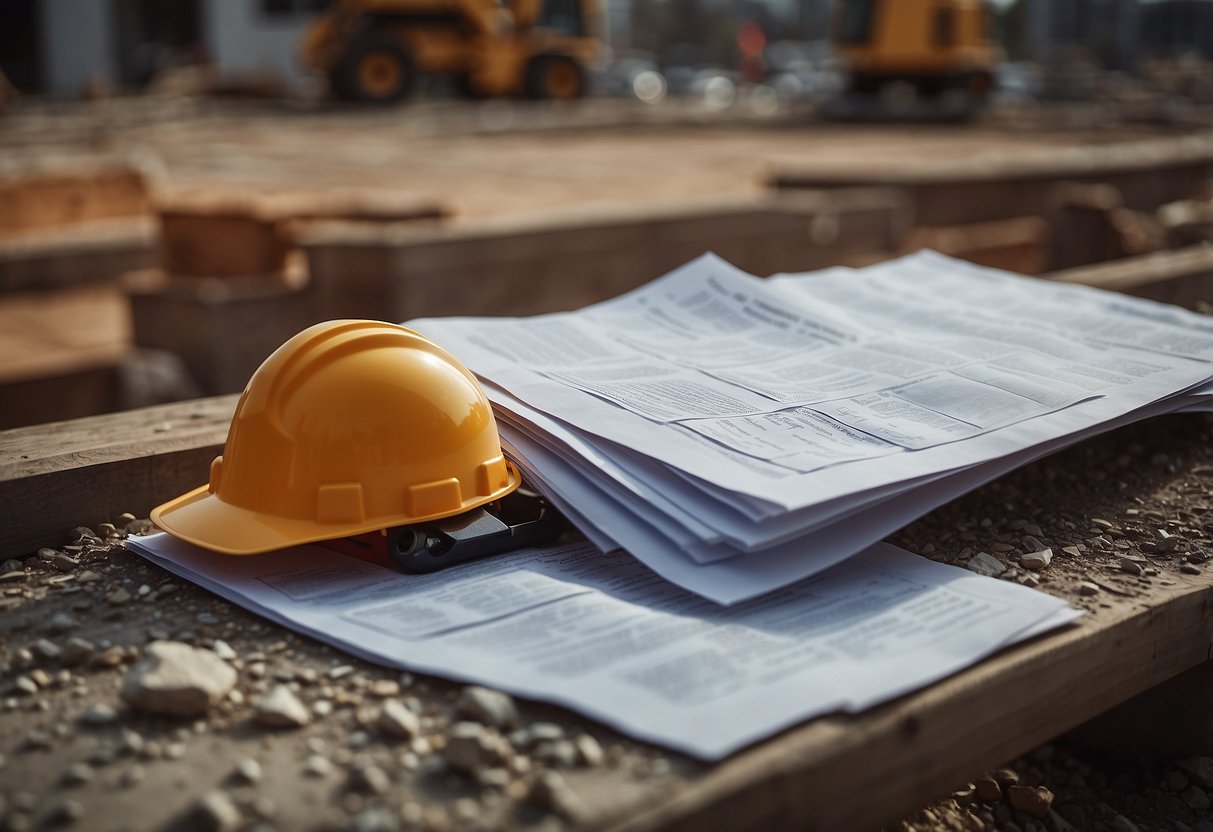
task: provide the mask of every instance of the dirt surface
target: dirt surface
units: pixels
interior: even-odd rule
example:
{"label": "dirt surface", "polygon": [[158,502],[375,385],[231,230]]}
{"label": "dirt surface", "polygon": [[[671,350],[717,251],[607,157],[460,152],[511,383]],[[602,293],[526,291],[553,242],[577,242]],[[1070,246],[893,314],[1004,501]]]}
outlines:
{"label": "dirt surface", "polygon": [[[279,628],[178,580],[118,546],[122,531],[105,527],[79,532],[79,543],[0,566],[0,643],[4,669],[0,727],[0,815],[9,830],[71,826],[89,829],[426,829],[561,828],[611,816],[625,801],[668,791],[708,770],[699,763],[631,740],[561,709],[534,703],[513,703],[448,682],[376,667]],[[1213,524],[1208,485],[1213,476],[1213,419],[1175,415],[1123,430],[1039,462],[940,509],[894,537],[894,542],[941,561],[963,565],[982,551],[1006,566],[1001,579],[1036,585],[1098,616],[1112,598],[1131,597],[1155,582],[1169,586],[1206,567]],[[1213,821],[1205,790],[1190,773],[1179,790],[1178,763],[1119,779],[1108,759],[1073,756],[1064,747],[1035,751],[1012,766],[1026,788],[1047,787],[1030,810],[1015,808],[1009,797],[975,798],[974,783],[904,822],[905,829],[1041,829],[1180,830]],[[146,674],[140,667],[165,639],[195,648],[221,679],[213,704],[191,705],[192,716],[167,716],[121,689]],[[472,731],[488,748],[471,763],[450,752],[454,733]],[[1054,554],[1049,564],[1027,569],[1033,555],[1046,548]],[[132,532],[146,522],[122,518]]]}
{"label": "dirt surface", "polygon": [[768,173],[783,165],[896,159],[906,163],[1013,154],[1018,157],[1049,154],[1059,148],[1147,138],[1174,133],[1175,128],[1121,125],[1114,130],[1074,115],[1081,108],[1063,108],[1054,113],[1004,114],[973,125],[844,125],[815,123],[802,114],[784,113],[769,117],[706,112],[682,103],[657,108],[617,101],[591,101],[569,108],[494,101],[479,107],[443,102],[425,102],[385,111],[319,109],[289,110],[275,104],[144,97],[18,110],[0,120],[1,169],[16,170],[98,156],[142,159],[162,188],[202,187],[243,192],[313,192],[337,188],[395,192],[444,205],[459,220],[539,212],[592,203],[633,204],[666,199],[691,200],[713,196],[762,193]]}

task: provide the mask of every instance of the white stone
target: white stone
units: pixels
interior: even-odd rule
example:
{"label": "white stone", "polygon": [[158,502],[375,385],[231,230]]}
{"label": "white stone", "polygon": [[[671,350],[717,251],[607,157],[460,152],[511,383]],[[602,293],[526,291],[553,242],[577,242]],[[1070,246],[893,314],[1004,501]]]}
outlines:
{"label": "white stone", "polygon": [[979,552],[970,559],[967,565],[968,569],[980,575],[992,577],[997,577],[1006,571],[1006,567],[995,557],[985,552]]}
{"label": "white stone", "polygon": [[147,646],[141,659],[128,672],[121,689],[121,697],[132,706],[144,711],[181,716],[198,716],[206,714],[210,707],[223,698],[236,682],[236,671],[210,651],[171,641],[157,641]]}
{"label": "white stone", "polygon": [[260,699],[255,707],[254,718],[259,725],[275,728],[297,728],[311,723],[311,713],[286,685],[277,685],[267,695]]}

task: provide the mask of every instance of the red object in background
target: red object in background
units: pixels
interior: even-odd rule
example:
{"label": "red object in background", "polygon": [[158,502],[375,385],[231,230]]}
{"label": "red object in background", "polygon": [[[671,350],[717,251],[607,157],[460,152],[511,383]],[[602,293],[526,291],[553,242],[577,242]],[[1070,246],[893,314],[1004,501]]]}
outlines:
{"label": "red object in background", "polygon": [[764,63],[762,58],[767,42],[766,36],[761,26],[756,21],[747,21],[738,26],[737,37],[737,43],[741,57],[740,69],[743,80],[749,83],[757,83],[761,82],[765,73]]}
{"label": "red object in background", "polygon": [[737,41],[741,53],[744,57],[761,58],[766,46],[767,40],[762,28],[757,22],[747,21],[738,26]]}

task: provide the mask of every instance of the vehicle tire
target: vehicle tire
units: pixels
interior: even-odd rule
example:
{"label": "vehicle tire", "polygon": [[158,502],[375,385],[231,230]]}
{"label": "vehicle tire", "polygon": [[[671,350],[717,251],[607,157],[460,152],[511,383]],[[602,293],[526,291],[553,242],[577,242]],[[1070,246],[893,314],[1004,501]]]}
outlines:
{"label": "vehicle tire", "polygon": [[385,32],[369,31],[354,39],[332,78],[332,88],[341,98],[372,104],[390,104],[400,101],[410,93],[415,83],[416,73],[411,53],[399,39]]}
{"label": "vehicle tire", "polygon": [[524,88],[527,96],[534,99],[571,100],[584,96],[586,89],[586,74],[580,63],[570,57],[561,55],[544,55],[532,59],[527,68]]}

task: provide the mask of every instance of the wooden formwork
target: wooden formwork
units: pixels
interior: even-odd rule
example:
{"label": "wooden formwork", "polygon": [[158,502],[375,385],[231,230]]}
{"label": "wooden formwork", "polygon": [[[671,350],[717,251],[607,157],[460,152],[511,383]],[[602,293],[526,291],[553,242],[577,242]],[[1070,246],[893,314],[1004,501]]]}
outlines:
{"label": "wooden formwork", "polygon": [[865,190],[832,194],[665,204],[637,212],[631,207],[445,226],[424,223],[296,222],[293,233],[307,257],[306,277],[295,281],[268,276],[236,280],[191,280],[163,278],[131,291],[135,338],[138,345],[180,353],[202,387],[212,393],[239,391],[250,373],[272,349],[300,328],[321,320],[356,316],[395,321],[430,315],[465,314],[517,315],[574,309],[630,290],[709,250],[741,267],[760,274],[808,269],[869,258],[873,250],[891,252],[904,232],[902,204],[885,191]]}
{"label": "wooden formwork", "polygon": [[774,173],[769,181],[777,189],[786,190],[882,187],[898,189],[908,198],[915,226],[949,226],[1027,216],[1050,216],[1054,208],[1056,185],[1063,183],[1112,185],[1120,194],[1127,209],[1149,212],[1164,204],[1193,197],[1208,196],[1213,179],[1213,141],[1203,136],[1072,149],[1053,153],[1046,158],[988,157],[949,160],[945,163],[888,166],[875,159],[869,164],[818,168],[811,165],[790,166]]}
{"label": "wooden formwork", "polygon": [[892,251],[905,230],[903,204],[890,192],[869,189],[835,193],[751,199],[737,198],[649,205],[638,210],[633,205],[470,223],[435,230],[319,224],[302,233],[301,242],[308,255],[312,286],[322,307],[336,316],[365,313],[368,308],[389,319],[451,314],[528,314],[572,309],[609,298],[647,282],[710,250],[747,271],[761,275],[818,268],[881,251]]}

